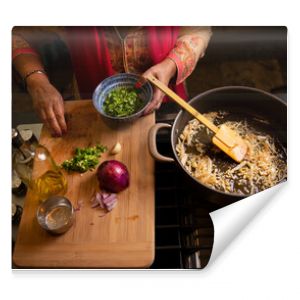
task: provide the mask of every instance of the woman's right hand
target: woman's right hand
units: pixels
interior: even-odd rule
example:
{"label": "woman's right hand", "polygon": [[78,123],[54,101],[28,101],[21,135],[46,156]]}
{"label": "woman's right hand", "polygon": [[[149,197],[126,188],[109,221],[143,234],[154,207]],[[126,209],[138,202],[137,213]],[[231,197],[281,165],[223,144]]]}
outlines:
{"label": "woman's right hand", "polygon": [[43,74],[36,73],[27,78],[27,89],[33,101],[33,105],[39,116],[43,122],[48,128],[53,136],[58,137],[62,135],[67,132],[67,128],[64,115],[64,103],[63,99],[61,95],[57,90],[49,81],[47,77]]}

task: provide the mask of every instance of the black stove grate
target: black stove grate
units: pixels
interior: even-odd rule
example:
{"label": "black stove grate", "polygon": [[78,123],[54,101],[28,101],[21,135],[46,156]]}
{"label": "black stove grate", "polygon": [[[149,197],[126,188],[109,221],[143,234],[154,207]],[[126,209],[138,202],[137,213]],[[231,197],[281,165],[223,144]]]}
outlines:
{"label": "black stove grate", "polygon": [[[155,260],[151,268],[160,269],[174,269],[189,268],[196,269],[205,267],[209,260],[212,249],[214,233],[212,222],[208,212],[214,210],[210,203],[204,202],[200,195],[195,195],[190,191],[185,183],[185,179],[182,170],[174,163],[166,163],[156,162],[155,169],[155,181],[156,193],[155,198],[156,204],[155,239],[156,243],[155,256]],[[168,156],[172,156],[172,151],[170,143],[170,130],[162,130],[158,133],[157,140],[157,144],[159,152]],[[174,115],[170,114],[159,120],[170,123],[174,120]]]}

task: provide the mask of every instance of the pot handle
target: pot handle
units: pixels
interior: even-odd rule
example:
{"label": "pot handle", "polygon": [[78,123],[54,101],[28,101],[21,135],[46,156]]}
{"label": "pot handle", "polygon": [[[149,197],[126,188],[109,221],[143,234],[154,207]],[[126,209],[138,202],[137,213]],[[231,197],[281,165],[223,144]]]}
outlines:
{"label": "pot handle", "polygon": [[170,157],[165,156],[160,154],[157,149],[156,138],[158,130],[162,129],[163,128],[171,128],[172,126],[166,123],[157,123],[150,128],[148,135],[149,150],[151,154],[156,160],[164,162],[174,162],[174,159]]}

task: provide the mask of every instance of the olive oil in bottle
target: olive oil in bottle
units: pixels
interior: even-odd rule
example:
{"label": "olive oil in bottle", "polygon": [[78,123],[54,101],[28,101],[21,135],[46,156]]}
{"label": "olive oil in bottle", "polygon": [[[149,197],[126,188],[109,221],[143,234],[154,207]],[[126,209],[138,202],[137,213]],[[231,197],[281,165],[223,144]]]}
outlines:
{"label": "olive oil in bottle", "polygon": [[55,195],[63,195],[66,193],[67,189],[67,182],[62,172],[58,170],[48,170],[43,175],[31,181],[31,187],[32,191],[36,194],[39,199],[46,199],[50,196]]}
{"label": "olive oil in bottle", "polygon": [[14,149],[13,158],[13,167],[16,171],[21,179],[25,183],[38,199],[40,201],[46,200],[49,196],[56,195],[64,195],[67,190],[67,181],[61,170],[52,158],[50,153],[46,147],[37,143],[34,143],[29,146],[23,141],[17,131],[13,129],[13,135],[12,137]]}

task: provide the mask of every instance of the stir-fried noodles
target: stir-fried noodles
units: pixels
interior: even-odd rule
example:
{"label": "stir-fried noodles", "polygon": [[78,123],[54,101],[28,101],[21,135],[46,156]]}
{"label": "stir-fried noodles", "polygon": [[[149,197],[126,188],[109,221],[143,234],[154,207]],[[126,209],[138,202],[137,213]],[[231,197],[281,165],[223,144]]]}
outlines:
{"label": "stir-fried noodles", "polygon": [[[223,123],[240,134],[248,145],[248,151],[244,160],[239,164],[234,162],[217,148],[211,144],[205,144],[201,142],[200,132],[207,129],[195,119],[189,121],[180,135],[176,147],[177,154],[182,164],[188,172],[191,175],[203,184],[220,191],[227,193],[231,193],[243,195],[248,195],[253,194],[273,186],[287,178],[286,154],[271,135],[259,132],[249,124],[248,120],[236,121],[223,121]],[[211,112],[204,115],[213,122],[224,118],[228,114],[224,112]]]}

